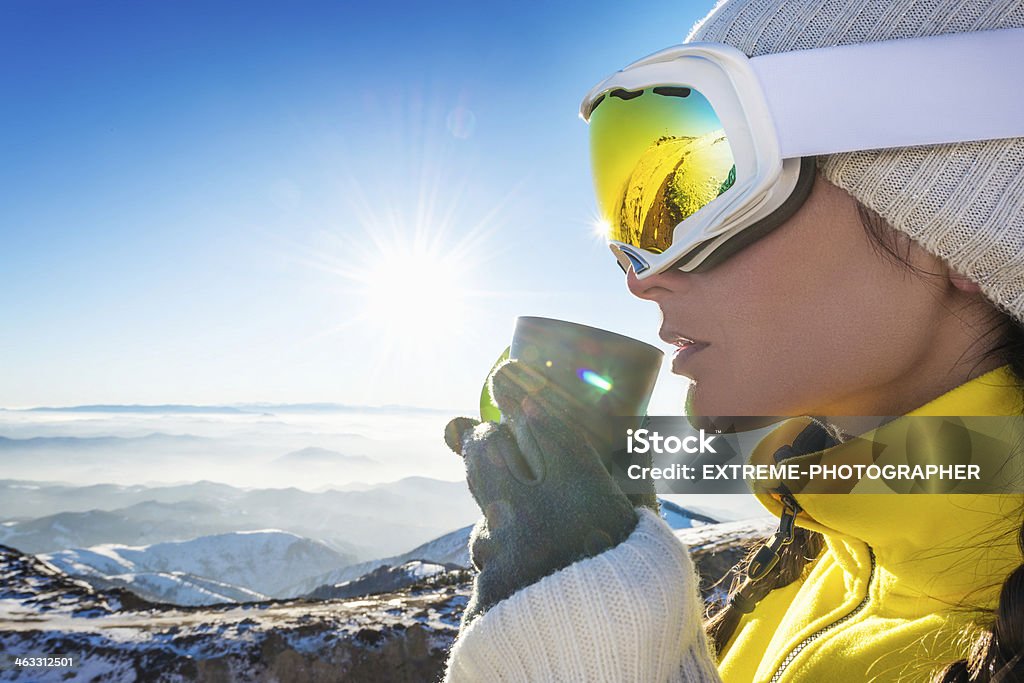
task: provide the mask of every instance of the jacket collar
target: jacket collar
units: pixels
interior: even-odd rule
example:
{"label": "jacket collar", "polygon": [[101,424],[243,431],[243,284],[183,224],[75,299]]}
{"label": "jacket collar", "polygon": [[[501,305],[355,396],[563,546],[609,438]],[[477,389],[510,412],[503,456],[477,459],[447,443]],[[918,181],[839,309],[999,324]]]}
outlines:
{"label": "jacket collar", "polygon": [[[873,552],[879,566],[889,578],[888,588],[898,593],[928,596],[958,602],[986,581],[997,585],[1022,560],[1016,541],[1024,498],[1021,494],[934,493],[930,494],[814,493],[803,491],[794,495],[803,510],[798,516],[796,525],[823,533],[829,546],[846,573],[863,578]],[[801,461],[864,462],[864,457],[871,457],[871,442],[899,443],[902,458],[943,443],[944,432],[923,433],[908,428],[912,424],[936,424],[940,421],[912,421],[905,418],[915,416],[1011,416],[1024,414],[1021,393],[1008,366],[1003,366],[957,387],[904,416],[890,422],[866,436],[811,454],[801,455],[785,462]],[[751,463],[773,463],[776,450],[792,442],[810,423],[809,417],[785,420],[759,443],[750,457]],[[783,509],[776,495],[766,492],[754,492],[761,503],[778,517]],[[871,491],[871,484],[865,481],[862,490]]]}

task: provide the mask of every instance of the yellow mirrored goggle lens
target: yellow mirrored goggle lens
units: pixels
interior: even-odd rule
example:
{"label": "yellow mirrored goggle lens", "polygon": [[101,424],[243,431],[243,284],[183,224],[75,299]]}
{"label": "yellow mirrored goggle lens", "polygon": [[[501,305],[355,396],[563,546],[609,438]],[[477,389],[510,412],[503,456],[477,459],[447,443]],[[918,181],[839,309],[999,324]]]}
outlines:
{"label": "yellow mirrored goggle lens", "polygon": [[636,91],[614,90],[600,97],[589,119],[592,166],[600,216],[609,226],[608,238],[658,253],[668,250],[676,226],[732,186],[736,179],[735,161],[721,122],[707,99],[695,89],[676,86],[659,86]]}

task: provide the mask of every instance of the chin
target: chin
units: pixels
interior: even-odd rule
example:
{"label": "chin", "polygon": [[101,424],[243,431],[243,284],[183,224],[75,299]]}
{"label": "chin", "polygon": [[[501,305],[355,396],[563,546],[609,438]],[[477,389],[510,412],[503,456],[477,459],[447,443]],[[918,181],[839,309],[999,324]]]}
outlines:
{"label": "chin", "polygon": [[727,406],[717,405],[713,398],[705,395],[693,384],[687,394],[685,405],[685,415],[693,428],[713,432],[727,434],[749,431],[765,427],[784,419],[778,416],[757,414],[752,415],[740,405],[734,404]]}

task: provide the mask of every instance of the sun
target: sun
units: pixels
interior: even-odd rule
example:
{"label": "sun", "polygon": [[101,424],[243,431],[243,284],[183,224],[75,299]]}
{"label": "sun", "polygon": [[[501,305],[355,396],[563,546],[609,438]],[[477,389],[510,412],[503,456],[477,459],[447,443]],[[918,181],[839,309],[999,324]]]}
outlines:
{"label": "sun", "polygon": [[375,340],[371,355],[389,357],[415,340],[415,348],[422,352],[438,353],[452,347],[452,341],[474,337],[488,299],[494,294],[480,289],[481,269],[493,250],[487,246],[492,232],[490,221],[462,226],[449,215],[438,216],[433,212],[367,211],[354,234],[337,233],[321,247],[312,261],[330,274],[338,303],[344,313],[342,319],[321,334]]}
{"label": "sun", "polygon": [[611,222],[606,218],[595,216],[591,222],[591,229],[594,237],[601,242],[605,243],[609,240],[611,233]]}
{"label": "sun", "polygon": [[324,170],[335,189],[332,199],[337,202],[323,217],[323,226],[293,255],[301,265],[329,276],[317,282],[337,303],[322,329],[310,334],[311,342],[334,337],[357,349],[367,364],[394,365],[396,354],[406,360],[413,349],[420,357],[445,358],[488,334],[494,322],[494,300],[529,295],[525,290],[497,287],[493,261],[509,252],[500,238],[524,183],[505,184],[497,189],[485,185],[462,164],[454,165],[455,141],[471,130],[460,117],[434,116],[452,110],[447,102],[428,105],[416,113],[398,112],[402,124],[389,128],[395,138],[379,138],[380,153],[357,164],[334,164]]}
{"label": "sun", "polygon": [[469,296],[466,266],[468,261],[462,249],[445,250],[440,243],[408,242],[396,240],[391,243],[379,245],[375,254],[367,255],[353,275],[358,317],[390,337],[409,337],[438,342],[461,334],[464,329]]}

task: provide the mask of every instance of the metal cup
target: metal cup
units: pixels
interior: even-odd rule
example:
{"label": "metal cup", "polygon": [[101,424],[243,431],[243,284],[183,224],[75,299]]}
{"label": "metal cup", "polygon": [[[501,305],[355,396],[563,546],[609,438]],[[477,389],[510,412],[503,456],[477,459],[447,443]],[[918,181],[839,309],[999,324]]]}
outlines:
{"label": "metal cup", "polygon": [[508,357],[526,364],[540,373],[570,397],[576,424],[606,460],[612,457],[613,446],[622,441],[621,431],[631,423],[630,418],[637,418],[632,426],[637,427],[646,412],[662,362],[663,352],[654,346],[613,332],[566,321],[540,317],[518,317]]}

